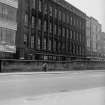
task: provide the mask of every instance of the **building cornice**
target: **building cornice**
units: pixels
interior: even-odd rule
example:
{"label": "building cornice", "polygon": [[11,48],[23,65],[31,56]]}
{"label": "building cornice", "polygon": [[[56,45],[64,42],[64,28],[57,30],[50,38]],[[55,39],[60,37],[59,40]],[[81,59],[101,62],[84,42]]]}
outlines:
{"label": "building cornice", "polygon": [[81,18],[86,18],[86,14],[80,10],[69,3],[67,1],[63,0],[51,0],[53,1],[65,8],[68,9],[68,10],[73,12],[77,15],[83,17]]}
{"label": "building cornice", "polygon": [[18,8],[18,0],[0,0],[1,3],[8,5],[15,8]]}

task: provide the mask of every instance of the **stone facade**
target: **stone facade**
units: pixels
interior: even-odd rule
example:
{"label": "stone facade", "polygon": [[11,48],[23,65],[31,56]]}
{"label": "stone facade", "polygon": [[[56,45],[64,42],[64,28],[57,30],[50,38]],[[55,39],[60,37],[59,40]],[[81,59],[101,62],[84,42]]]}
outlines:
{"label": "stone facade", "polygon": [[85,58],[86,44],[86,26],[85,28],[86,22],[86,14],[82,12],[78,9],[73,6],[64,0],[19,0],[18,21],[18,30],[16,40],[17,52],[16,54],[17,58],[27,59],[44,60],[56,60],[58,61],[76,59],[80,59]]}
{"label": "stone facade", "polygon": [[92,17],[88,17],[87,15],[86,22],[86,33],[87,47],[87,57],[94,58],[98,58],[102,56],[102,54],[98,51],[101,49],[100,42],[99,42],[101,39],[101,35],[100,37],[101,32],[101,28],[102,28],[101,24],[94,18]]}

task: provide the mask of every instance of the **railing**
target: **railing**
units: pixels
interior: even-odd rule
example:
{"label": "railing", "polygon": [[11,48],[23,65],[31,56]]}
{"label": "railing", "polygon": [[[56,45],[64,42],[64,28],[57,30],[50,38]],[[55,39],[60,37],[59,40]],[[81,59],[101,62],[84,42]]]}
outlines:
{"label": "railing", "polygon": [[48,64],[48,70],[51,71],[63,71],[78,70],[91,70],[89,69],[93,70],[96,69],[94,70],[99,69],[105,69],[105,61],[89,61],[83,60],[85,61],[76,61],[78,60],[74,61],[49,61],[45,60],[47,61],[39,60],[26,60],[10,59],[1,59],[0,62],[0,72],[19,72],[17,71],[21,72],[25,72],[29,71],[27,72],[36,71],[34,72],[39,71],[43,70],[41,69],[43,64],[46,63]]}

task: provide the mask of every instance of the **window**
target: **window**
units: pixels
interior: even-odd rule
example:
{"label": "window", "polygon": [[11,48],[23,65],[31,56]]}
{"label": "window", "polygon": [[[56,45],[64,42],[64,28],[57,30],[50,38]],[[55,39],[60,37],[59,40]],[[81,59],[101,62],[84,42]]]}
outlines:
{"label": "window", "polygon": [[77,45],[77,55],[79,55],[79,45]]}
{"label": "window", "polygon": [[52,25],[53,24],[49,23],[49,26],[50,30],[49,28],[51,34],[52,32]]}
{"label": "window", "polygon": [[[6,42],[11,43],[11,30],[9,29],[7,29]],[[3,37],[3,32],[2,34],[2,39]]]}
{"label": "window", "polygon": [[57,9],[55,9],[55,18],[57,18]]}
{"label": "window", "polygon": [[79,34],[78,36],[78,32],[77,31],[76,39],[78,40]]}
{"label": "window", "polygon": [[80,30],[81,28],[81,21],[80,19],[79,24]]}
{"label": "window", "polygon": [[71,40],[73,35],[72,34],[72,29],[70,32],[70,36]]}
{"label": "window", "polygon": [[48,31],[47,30],[47,23],[48,22],[44,21],[44,32]]}
{"label": "window", "polygon": [[49,42],[48,49],[51,50],[51,40],[49,38]]}
{"label": "window", "polygon": [[28,40],[27,35],[27,34],[24,34],[24,45],[27,46],[27,41],[28,43],[27,38]]}
{"label": "window", "polygon": [[14,45],[15,45],[15,43],[16,31],[12,30],[11,37],[11,44]]}
{"label": "window", "polygon": [[26,0],[26,4],[28,5],[29,4],[29,0]]}
{"label": "window", "polygon": [[39,2],[39,10],[41,13],[42,5],[42,0],[38,0]]}
{"label": "window", "polygon": [[56,51],[56,43],[57,45],[56,41],[55,39],[53,45],[54,51]]}
{"label": "window", "polygon": [[67,25],[69,22],[69,15],[67,15]]}
{"label": "window", "polygon": [[65,45],[63,41],[62,46],[62,50],[64,53],[65,49]]}
{"label": "window", "polygon": [[7,15],[8,19],[9,20],[16,21],[17,19],[17,9],[11,8],[13,7],[9,7],[6,9],[8,9],[7,13],[8,11],[8,17]]}
{"label": "window", "polygon": [[73,55],[75,55],[75,44],[73,42]]}
{"label": "window", "polygon": [[79,53],[81,56],[81,45],[79,48]]}
{"label": "window", "polygon": [[57,25],[54,25],[54,34],[56,34],[57,30]]}
{"label": "window", "polygon": [[35,24],[35,18],[36,17],[32,16],[32,28],[34,28]]}
{"label": "window", "polygon": [[80,42],[82,41],[81,38],[81,34],[79,34],[79,38]]}
{"label": "window", "polygon": [[[10,45],[12,41],[12,31],[10,29],[9,40]],[[6,35],[6,32],[5,33]],[[5,41],[5,38],[4,39]]]}
{"label": "window", "polygon": [[72,25],[73,19],[71,15],[70,20],[71,25]]}
{"label": "window", "polygon": [[65,13],[63,13],[63,22],[65,22]]}
{"label": "window", "polygon": [[69,30],[67,29],[66,37],[68,40],[69,36]]}
{"label": "window", "polygon": [[75,38],[75,30],[73,33],[73,40],[77,40]]}
{"label": "window", "polygon": [[9,29],[5,28],[0,28],[0,40],[1,40],[8,43],[8,44],[15,45],[15,41],[16,31],[14,30]]}
{"label": "window", "polygon": [[65,37],[65,28],[63,28],[63,37]]}
{"label": "window", "polygon": [[49,15],[52,16],[53,10],[52,6],[50,6],[49,9]]}
{"label": "window", "polygon": [[78,24],[78,18],[77,21],[77,28],[78,26],[79,22]]}
{"label": "window", "polygon": [[28,14],[26,12],[24,21],[25,25],[28,25]]}
{"label": "window", "polygon": [[60,52],[61,43],[59,41],[58,44],[58,51]]}
{"label": "window", "polygon": [[44,13],[47,14],[47,4],[45,4]]}
{"label": "window", "polygon": [[0,42],[2,39],[2,28],[0,26]]}
{"label": "window", "polygon": [[40,49],[41,41],[40,42],[40,37],[38,37],[38,41],[37,45],[38,43],[37,48]]}
{"label": "window", "polygon": [[34,10],[36,6],[36,0],[33,0],[33,4],[32,2],[33,5]]}
{"label": "window", "polygon": [[42,20],[38,19],[38,29],[41,30],[41,21]]}
{"label": "window", "polygon": [[46,50],[47,49],[46,38],[44,38],[44,50]]}
{"label": "window", "polygon": [[34,48],[34,36],[31,36],[31,48]]}
{"label": "window", "polygon": [[2,15],[2,5],[0,5],[0,15]]}
{"label": "window", "polygon": [[6,29],[4,28],[2,28],[2,41],[5,41],[6,37]]}
{"label": "window", "polygon": [[60,21],[61,19],[61,11],[59,11],[59,17],[58,15]]}
{"label": "window", "polygon": [[82,23],[82,28],[84,31],[85,26],[84,21]]}
{"label": "window", "polygon": [[3,16],[7,16],[8,15],[8,11],[6,7],[3,7],[2,10],[2,14]]}
{"label": "window", "polygon": [[59,25],[58,31],[58,35],[61,36],[61,27]]}

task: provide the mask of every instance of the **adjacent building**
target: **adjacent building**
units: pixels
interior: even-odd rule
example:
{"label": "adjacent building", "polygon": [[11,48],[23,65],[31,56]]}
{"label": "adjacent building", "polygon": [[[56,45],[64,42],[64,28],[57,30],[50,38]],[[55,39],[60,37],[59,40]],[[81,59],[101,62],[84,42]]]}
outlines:
{"label": "adjacent building", "polygon": [[25,59],[44,60],[52,60],[61,61],[75,59],[84,59],[86,55],[85,56],[86,46],[86,14],[81,11],[64,0],[18,0],[18,7],[19,7],[18,11],[17,20],[18,24],[17,28],[16,45],[16,57],[21,59]]}
{"label": "adjacent building", "polygon": [[98,43],[97,45],[99,39],[100,39],[101,28],[102,28],[100,23],[99,25],[99,23],[95,18],[91,17],[90,18],[90,23],[91,27],[90,25],[91,29],[90,32],[91,36],[91,40],[92,40],[91,44],[93,52],[97,52],[98,50],[98,45],[97,47]]}
{"label": "adjacent building", "polygon": [[98,52],[105,56],[105,32],[101,32],[100,35],[100,39],[98,41]]}
{"label": "adjacent building", "polygon": [[86,33],[87,47],[87,57],[90,58],[97,58],[101,57],[101,52],[100,54],[99,50],[101,46],[99,44],[100,36],[102,27],[100,23],[94,18],[92,17],[88,17],[87,15],[86,22]]}
{"label": "adjacent building", "polygon": [[0,58],[13,58],[13,56],[16,52],[15,37],[16,37],[17,25],[16,19],[17,15],[18,1],[16,0],[0,0]]}

